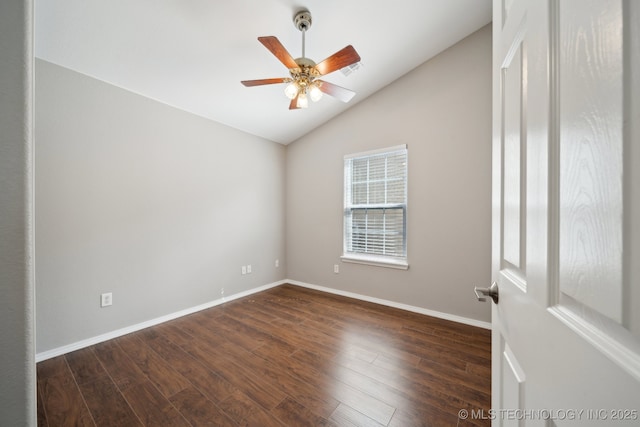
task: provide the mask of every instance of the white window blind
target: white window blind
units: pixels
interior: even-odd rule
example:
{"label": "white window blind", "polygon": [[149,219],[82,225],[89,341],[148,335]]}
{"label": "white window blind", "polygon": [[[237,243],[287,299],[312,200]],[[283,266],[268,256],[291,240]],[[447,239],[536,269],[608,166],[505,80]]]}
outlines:
{"label": "white window blind", "polygon": [[370,256],[373,261],[396,260],[406,260],[407,167],[407,147],[404,145],[382,150],[345,156],[344,165],[344,258],[353,255],[365,259]]}

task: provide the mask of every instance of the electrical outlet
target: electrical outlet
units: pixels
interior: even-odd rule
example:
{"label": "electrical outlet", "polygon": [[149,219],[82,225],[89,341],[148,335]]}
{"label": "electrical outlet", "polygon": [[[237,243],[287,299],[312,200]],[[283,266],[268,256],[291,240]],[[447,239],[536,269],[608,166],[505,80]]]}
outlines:
{"label": "electrical outlet", "polygon": [[339,266],[338,264],[334,264],[334,273],[338,274],[339,272]]}
{"label": "electrical outlet", "polygon": [[251,274],[252,272],[252,267],[251,265],[247,265],[247,274]]}
{"label": "electrical outlet", "polygon": [[247,268],[246,266],[242,266],[241,269],[241,273],[242,275],[246,275],[247,273]]}
{"label": "electrical outlet", "polygon": [[275,267],[278,268],[279,266],[279,259],[276,259],[275,262]]}
{"label": "electrical outlet", "polygon": [[102,294],[101,295],[101,307],[105,307],[110,306],[113,304],[112,293],[104,293]]}
{"label": "electrical outlet", "polygon": [[224,288],[221,288],[221,296],[224,297],[225,292]]}

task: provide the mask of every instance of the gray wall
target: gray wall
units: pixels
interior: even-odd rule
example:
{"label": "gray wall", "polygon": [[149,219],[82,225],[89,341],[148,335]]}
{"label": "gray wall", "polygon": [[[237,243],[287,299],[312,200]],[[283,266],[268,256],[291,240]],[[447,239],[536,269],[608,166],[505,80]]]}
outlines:
{"label": "gray wall", "polygon": [[[482,321],[490,321],[490,305],[476,302],[472,289],[474,285],[487,286],[490,280],[491,148],[491,27],[486,26],[320,128],[287,147],[287,225],[288,279],[365,295]],[[408,235],[409,271],[339,262],[342,249],[343,155],[391,146],[407,143],[409,156]],[[340,264],[340,274],[333,274],[333,264]]]}
{"label": "gray wall", "polygon": [[3,0],[0,4],[0,265],[0,426],[28,426],[36,424],[35,360],[33,262],[33,204],[32,131],[33,57],[32,2],[28,0]]}
{"label": "gray wall", "polygon": [[[223,287],[227,296],[281,280],[285,278],[284,213],[284,191],[285,147],[184,112],[44,61],[36,60],[36,222],[37,352],[43,352],[219,299]],[[99,308],[99,297],[102,292],[113,292],[113,307]],[[252,264],[253,274],[241,276],[241,265]],[[280,268],[275,268],[275,259],[280,259]]]}

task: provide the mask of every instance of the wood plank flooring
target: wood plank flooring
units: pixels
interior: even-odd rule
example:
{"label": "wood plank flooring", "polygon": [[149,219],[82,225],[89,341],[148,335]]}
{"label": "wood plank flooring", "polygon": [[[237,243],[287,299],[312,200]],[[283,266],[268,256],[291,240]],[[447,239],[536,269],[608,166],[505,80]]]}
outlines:
{"label": "wood plank flooring", "polygon": [[153,327],[38,363],[38,425],[54,427],[69,426],[248,426],[472,426],[490,425],[489,420],[459,419],[459,410],[488,412],[490,405],[490,331],[291,285],[284,285]]}

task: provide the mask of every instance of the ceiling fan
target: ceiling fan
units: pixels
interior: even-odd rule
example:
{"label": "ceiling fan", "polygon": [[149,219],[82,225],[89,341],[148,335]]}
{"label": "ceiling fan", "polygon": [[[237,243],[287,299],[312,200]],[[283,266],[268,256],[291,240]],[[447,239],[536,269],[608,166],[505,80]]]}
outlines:
{"label": "ceiling fan", "polygon": [[317,64],[312,60],[305,57],[305,33],[311,27],[312,19],[309,11],[304,10],[297,13],[294,18],[294,24],[298,30],[302,32],[302,57],[294,59],[275,36],[258,37],[259,41],[283,64],[289,69],[290,77],[240,81],[243,85],[248,87],[273,84],[287,83],[285,94],[291,101],[288,109],[308,108],[308,98],[315,102],[319,100],[324,93],[334,97],[343,102],[348,102],[354,96],[355,92],[320,79],[318,78],[332,72],[354,64],[360,61],[360,57],[353,46],[349,45]]}

